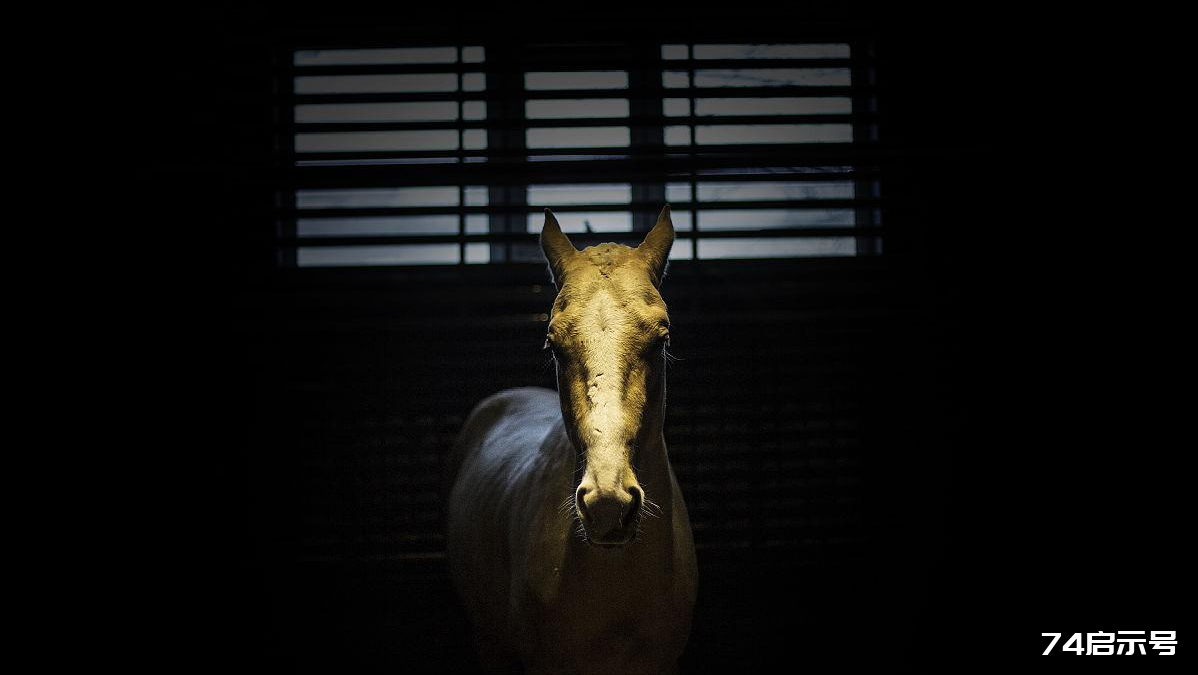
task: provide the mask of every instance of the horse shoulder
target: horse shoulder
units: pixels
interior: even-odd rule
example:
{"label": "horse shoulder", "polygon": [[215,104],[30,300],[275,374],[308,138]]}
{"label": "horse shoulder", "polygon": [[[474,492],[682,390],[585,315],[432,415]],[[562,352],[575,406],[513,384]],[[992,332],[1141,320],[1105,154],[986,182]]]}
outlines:
{"label": "horse shoulder", "polygon": [[559,599],[563,576],[566,571],[566,557],[575,529],[572,496],[574,450],[567,437],[559,417],[556,424],[546,434],[538,448],[535,466],[530,466],[523,476],[522,504],[509,512],[509,530],[511,534],[513,574],[513,591],[522,595],[512,600],[518,606],[541,609],[555,604]]}
{"label": "horse shoulder", "polygon": [[478,490],[462,491],[465,486],[496,490],[508,489],[507,484],[491,480],[518,473],[523,465],[531,459],[553,424],[555,415],[556,394],[550,389],[527,387],[502,391],[483,400],[472,410],[456,440],[447,462],[446,483],[451,493],[449,503],[452,508],[470,500],[471,496],[478,496]]}
{"label": "horse shoulder", "polygon": [[[449,550],[454,563],[464,560],[459,554],[483,553],[480,547],[489,555],[494,555],[506,536],[508,528],[507,517],[518,500],[524,481],[522,474],[535,464],[538,447],[554,425],[554,410],[548,403],[556,404],[556,393],[539,387],[503,390],[483,400],[472,410],[456,440],[446,464],[446,526]],[[478,555],[470,558],[477,563]]]}
{"label": "horse shoulder", "polygon": [[[480,402],[472,411],[459,436],[450,461],[453,471],[447,505],[447,550],[454,575],[464,595],[488,595],[497,590],[509,600],[498,604],[510,614],[504,618],[520,623],[522,618],[509,615],[527,605],[511,596],[532,591],[541,603],[552,598],[563,564],[554,550],[563,532],[554,520],[568,515],[556,511],[563,498],[556,493],[570,494],[572,473],[565,458],[574,456],[562,428],[559,397],[553,390],[529,387],[502,391]],[[484,603],[494,607],[496,596]],[[468,603],[481,598],[466,598]]]}

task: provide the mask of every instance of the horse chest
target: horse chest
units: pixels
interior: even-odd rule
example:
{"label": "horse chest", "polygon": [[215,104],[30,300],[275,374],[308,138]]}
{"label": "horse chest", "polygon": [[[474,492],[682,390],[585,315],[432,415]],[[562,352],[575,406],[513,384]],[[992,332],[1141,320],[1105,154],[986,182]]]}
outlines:
{"label": "horse chest", "polygon": [[659,559],[651,561],[631,559],[626,562],[614,560],[587,561],[593,564],[574,564],[562,570],[558,592],[527,607],[524,617],[531,650],[546,668],[567,672],[654,672],[677,657],[686,635],[678,621],[684,602],[675,591],[670,575]]}

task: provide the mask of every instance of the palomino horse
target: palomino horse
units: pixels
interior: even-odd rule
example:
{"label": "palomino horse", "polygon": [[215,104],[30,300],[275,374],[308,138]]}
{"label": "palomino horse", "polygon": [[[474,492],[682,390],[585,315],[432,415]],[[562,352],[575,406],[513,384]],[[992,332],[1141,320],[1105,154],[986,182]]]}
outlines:
{"label": "palomino horse", "polygon": [[548,208],[540,240],[558,289],[545,342],[556,361],[558,392],[541,388],[511,389],[488,397],[470,413],[451,456],[451,469],[456,468],[447,507],[447,555],[454,584],[474,625],[482,666],[496,672],[524,669],[528,673],[674,673],[690,629],[698,574],[688,513],[668,459],[662,430],[665,394],[665,348],[669,339],[669,319],[659,289],[674,235],[668,204],[639,248],[609,243],[576,250]]}

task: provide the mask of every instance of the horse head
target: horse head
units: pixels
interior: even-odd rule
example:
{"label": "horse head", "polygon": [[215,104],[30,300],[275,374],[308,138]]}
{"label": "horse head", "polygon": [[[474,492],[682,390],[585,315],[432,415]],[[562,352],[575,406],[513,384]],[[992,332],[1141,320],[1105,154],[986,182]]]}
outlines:
{"label": "horse head", "polygon": [[558,290],[551,312],[545,345],[555,359],[559,394],[566,431],[580,458],[580,476],[573,495],[573,508],[588,542],[605,546],[621,546],[635,538],[642,513],[651,505],[636,474],[639,451],[661,440],[664,409],[666,347],[669,342],[669,315],[659,290],[674,237],[669,205],[638,247],[607,243],[576,250],[548,208],[540,240]]}

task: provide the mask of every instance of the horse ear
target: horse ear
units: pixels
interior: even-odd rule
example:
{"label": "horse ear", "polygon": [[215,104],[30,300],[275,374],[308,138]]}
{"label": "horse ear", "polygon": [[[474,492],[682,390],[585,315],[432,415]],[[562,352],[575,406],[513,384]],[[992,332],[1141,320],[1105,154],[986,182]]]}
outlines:
{"label": "horse ear", "polygon": [[675,233],[671,217],[671,206],[667,203],[662,210],[655,225],[640,245],[637,250],[649,264],[655,283],[659,286],[664,275],[670,250],[675,238]]}
{"label": "horse ear", "polygon": [[545,208],[545,220],[540,237],[541,248],[550,266],[554,283],[559,284],[566,263],[577,251],[567,236],[562,231],[551,209]]}

